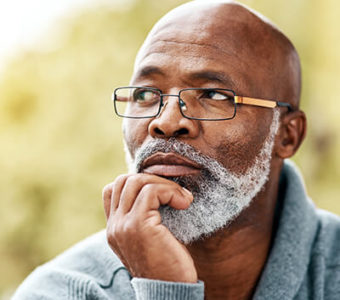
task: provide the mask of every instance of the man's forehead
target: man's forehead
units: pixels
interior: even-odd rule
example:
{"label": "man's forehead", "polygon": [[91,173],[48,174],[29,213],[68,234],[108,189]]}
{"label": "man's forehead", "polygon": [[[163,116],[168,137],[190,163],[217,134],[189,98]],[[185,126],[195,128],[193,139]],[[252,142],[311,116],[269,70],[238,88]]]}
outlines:
{"label": "man's forehead", "polygon": [[[214,34],[211,30],[207,30],[203,33],[198,32],[195,26],[189,26],[187,30],[180,30],[181,27],[170,25],[160,29],[147,40],[140,51],[136,61],[133,79],[143,79],[142,77],[148,78],[156,73],[160,74],[164,69],[168,74],[162,75],[175,74],[186,80],[191,87],[193,82],[219,82],[224,87],[240,91],[247,81],[249,88],[252,86],[248,77],[251,73],[250,68],[257,68],[257,60],[245,50],[240,39],[232,38],[228,39],[228,34],[220,32]],[[263,63],[262,68],[266,68]],[[253,71],[252,75],[256,75]]]}
{"label": "man's forehead", "polygon": [[194,60],[203,56],[208,60],[214,60],[218,63],[222,63],[227,55],[240,62],[258,61],[259,57],[258,52],[261,52],[261,56],[269,50],[262,45],[263,35],[261,31],[263,26],[254,26],[254,22],[261,22],[243,7],[238,5],[228,3],[217,7],[203,6],[194,7],[194,12],[185,9],[175,10],[176,14],[172,11],[157,23],[149,35],[139,52],[136,59],[136,65],[143,59],[152,54],[161,53],[167,53],[175,58],[176,55],[185,56],[189,59]]}
{"label": "man's forehead", "polygon": [[188,49],[184,50],[187,46],[176,43],[170,43],[166,42],[165,44],[158,43],[149,47],[136,65],[133,80],[140,82],[159,76],[160,79],[165,79],[169,80],[172,76],[179,78],[190,86],[194,84],[215,83],[233,89],[241,88],[244,74],[242,70],[246,69],[246,62],[238,61],[233,54],[227,53],[221,56],[220,50],[213,47],[207,47],[204,45],[194,45],[188,46]]}
{"label": "man's forehead", "polygon": [[[224,62],[226,58],[242,60],[242,58],[236,50],[230,45],[227,48],[217,43],[211,43],[204,41],[197,42],[189,37],[184,37],[170,38],[164,36],[164,38],[155,38],[150,40],[141,50],[139,54],[139,61],[152,61],[157,60],[157,56],[169,56],[174,61],[177,59],[185,58],[190,63],[200,64],[204,62],[206,63],[219,65]],[[158,61],[161,65],[162,60]]]}
{"label": "man's forehead", "polygon": [[[227,74],[224,70],[211,68],[195,68],[187,69],[183,68],[179,69],[178,67],[174,66],[173,70],[181,70],[180,79],[184,82],[186,82],[188,86],[193,86],[200,83],[202,84],[207,83],[211,84],[212,83],[232,89],[236,89],[241,86],[240,80],[236,80]],[[156,65],[144,65],[138,70],[133,79],[139,81],[147,80],[154,76],[159,76],[164,79],[165,78],[169,78],[169,74],[174,72],[169,72],[169,68],[164,69]],[[172,74],[177,77],[177,72],[176,74]]]}

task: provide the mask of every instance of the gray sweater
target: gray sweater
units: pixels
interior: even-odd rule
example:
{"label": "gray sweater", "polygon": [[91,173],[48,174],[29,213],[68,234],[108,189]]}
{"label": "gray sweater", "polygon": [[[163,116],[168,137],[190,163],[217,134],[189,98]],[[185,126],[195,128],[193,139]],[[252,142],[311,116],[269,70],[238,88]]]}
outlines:
{"label": "gray sweater", "polygon": [[[255,291],[254,299],[315,299],[340,300],[340,218],[332,214],[315,208],[313,204],[307,197],[302,179],[298,172],[292,163],[288,161],[284,165],[281,176],[279,198],[276,217],[276,225],[274,241],[265,267]],[[108,246],[106,241],[105,232],[101,231],[76,245],[51,261],[37,268],[22,284],[16,292],[13,299],[137,299],[204,299],[204,283],[190,284],[160,281],[140,278],[133,278]]]}

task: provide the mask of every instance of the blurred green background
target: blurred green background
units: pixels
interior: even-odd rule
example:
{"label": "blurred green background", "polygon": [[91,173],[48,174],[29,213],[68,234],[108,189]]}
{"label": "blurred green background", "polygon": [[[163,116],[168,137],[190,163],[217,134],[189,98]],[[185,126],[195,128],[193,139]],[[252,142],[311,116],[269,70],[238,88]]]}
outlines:
{"label": "blurred green background", "polygon": [[[121,133],[121,120],[113,116],[110,98],[113,87],[127,84],[131,73],[135,55],[144,38],[156,20],[170,9],[187,1],[171,0],[141,0],[128,2],[124,6],[104,5],[80,10],[55,24],[32,50],[23,51],[14,57],[1,74],[0,83],[0,234],[0,299],[7,299],[16,287],[34,267],[50,259],[77,241],[104,227],[105,223],[101,200],[101,188],[119,174],[126,172]],[[309,121],[307,139],[295,159],[304,174],[309,193],[319,207],[325,208],[339,214],[340,172],[340,137],[339,105],[340,85],[340,2],[336,0],[300,0],[296,1],[278,0],[243,0],[242,2],[259,11],[274,21],[291,39],[300,53],[303,70],[303,91],[302,108],[306,111]]]}

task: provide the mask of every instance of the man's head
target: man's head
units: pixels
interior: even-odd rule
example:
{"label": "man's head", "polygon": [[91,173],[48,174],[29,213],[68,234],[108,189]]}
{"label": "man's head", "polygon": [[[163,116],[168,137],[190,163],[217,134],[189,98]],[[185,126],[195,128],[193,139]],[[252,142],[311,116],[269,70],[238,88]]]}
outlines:
{"label": "man's head", "polygon": [[221,69],[227,68],[224,72],[228,73],[235,72],[239,78],[227,78],[234,81],[228,83],[228,88],[234,88],[238,95],[249,95],[260,98],[287,101],[297,108],[300,96],[300,65],[298,56],[291,42],[268,20],[258,13],[234,1],[223,0],[211,1],[192,1],[171,11],[166,15],[154,26],[144,44],[141,48],[136,59],[134,75],[138,72],[140,65],[146,62],[151,54],[156,55],[164,50],[178,57],[179,53],[185,57],[185,62],[190,69],[197,63],[201,63],[200,57],[211,61],[213,67],[220,65]]}
{"label": "man's head", "polygon": [[[226,171],[222,178],[235,178],[239,181],[249,180],[249,190],[246,196],[247,200],[241,201],[242,197],[235,198],[235,193],[224,196],[235,200],[230,207],[244,203],[236,209],[230,218],[224,221],[228,223],[241,212],[264,186],[267,179],[277,181],[283,158],[292,156],[300,145],[305,133],[305,119],[303,113],[298,110],[300,91],[300,68],[298,56],[294,48],[287,38],[268,21],[238,3],[226,1],[193,1],[179,7],[170,12],[155,25],[138,53],[131,82],[132,86],[147,86],[160,89],[164,94],[177,94],[180,89],[191,87],[198,88],[221,88],[232,89],[237,95],[256,98],[269,99],[290,103],[296,111],[288,113],[287,108],[272,109],[256,106],[238,105],[235,118],[228,121],[202,121],[187,119],[181,114],[177,97],[167,96],[164,100],[167,104],[157,117],[148,119],[125,119],[124,124],[124,135],[128,153],[134,161],[139,149],[143,149],[156,140],[169,141],[163,148],[155,148],[148,153],[174,151],[180,146],[170,146],[173,140],[191,146],[193,156],[187,155],[193,161],[196,154],[208,157]],[[171,178],[192,189],[198,185],[208,188],[210,184],[204,184],[201,177],[179,176],[182,178]],[[237,190],[238,182],[228,188],[236,190],[239,196],[244,190]],[[270,150],[269,156],[262,157],[264,149]],[[279,127],[277,120],[279,115],[281,123]],[[214,187],[221,194],[221,189]],[[168,226],[173,223],[170,219]],[[182,155],[186,153],[176,151]]]}

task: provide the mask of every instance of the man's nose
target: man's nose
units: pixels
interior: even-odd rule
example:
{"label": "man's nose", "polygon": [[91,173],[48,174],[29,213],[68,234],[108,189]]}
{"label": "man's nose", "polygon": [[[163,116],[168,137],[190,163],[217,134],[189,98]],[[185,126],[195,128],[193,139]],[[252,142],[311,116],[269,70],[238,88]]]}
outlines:
{"label": "man's nose", "polygon": [[159,115],[150,122],[148,130],[150,135],[153,137],[162,138],[178,137],[189,138],[195,138],[199,133],[199,128],[198,121],[189,119],[184,117],[181,113],[179,105],[179,98],[169,95],[163,98],[164,104]]}

